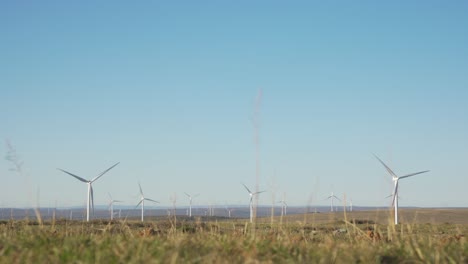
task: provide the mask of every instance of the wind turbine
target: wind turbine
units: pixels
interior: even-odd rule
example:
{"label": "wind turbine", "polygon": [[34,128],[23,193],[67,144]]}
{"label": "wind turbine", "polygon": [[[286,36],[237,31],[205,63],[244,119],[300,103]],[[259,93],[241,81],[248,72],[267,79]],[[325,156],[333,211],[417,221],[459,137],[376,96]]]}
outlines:
{"label": "wind turbine", "polygon": [[114,215],[113,204],[118,202],[122,202],[124,201],[117,200],[113,200],[111,195],[109,194],[111,193],[108,193],[110,200],[109,206],[110,210],[111,220],[112,222]]}
{"label": "wind turbine", "polygon": [[138,204],[135,206],[138,207],[141,203],[141,220],[143,223],[144,219],[144,202],[145,200],[150,201],[157,203],[159,203],[159,202],[149,198],[144,197],[144,195],[140,184],[139,182],[140,196],[140,200]]}
{"label": "wind turbine", "polygon": [[327,199],[331,199],[331,212],[335,211],[334,210],[334,205],[333,200],[335,199],[339,199],[337,200],[341,201],[337,196],[336,197],[332,191],[331,194],[331,195],[327,197]]}
{"label": "wind turbine", "polygon": [[402,176],[397,176],[382,160],[375,155],[374,155],[379,162],[383,165],[391,176],[394,183],[394,190],[392,196],[392,206],[394,206],[394,211],[395,211],[394,215],[395,225],[399,224],[398,223],[398,184],[400,179],[411,177],[420,174],[424,173],[429,172],[429,170],[412,173]]}
{"label": "wind turbine", "polygon": [[231,218],[231,214],[234,209],[232,208],[228,208],[230,207],[225,206],[225,208],[228,213],[228,217]]}
{"label": "wind turbine", "polygon": [[214,216],[214,213],[215,207],[211,201],[209,204],[209,209],[208,207],[209,211],[209,216]]}
{"label": "wind turbine", "polygon": [[199,194],[191,195],[185,192],[186,196],[187,195],[189,199],[189,217],[192,217],[192,199],[195,197],[199,196]]}
{"label": "wind turbine", "polygon": [[283,197],[281,201],[278,202],[281,203],[281,216],[286,215],[287,213],[287,203],[285,202],[285,198],[283,193]]}
{"label": "wind turbine", "polygon": [[76,175],[66,171],[58,168],[58,170],[59,170],[87,184],[88,186],[87,202],[86,207],[87,216],[86,218],[89,223],[90,213],[90,207],[92,207],[93,213],[94,216],[94,205],[93,192],[92,183],[94,182],[110,170],[119,164],[121,162],[118,162],[94,178],[90,180],[87,180]]}
{"label": "wind turbine", "polygon": [[242,184],[248,192],[250,197],[249,207],[250,209],[250,223],[254,222],[253,221],[253,197],[261,193],[265,192],[266,191],[261,191],[253,193],[250,190],[245,184]]}

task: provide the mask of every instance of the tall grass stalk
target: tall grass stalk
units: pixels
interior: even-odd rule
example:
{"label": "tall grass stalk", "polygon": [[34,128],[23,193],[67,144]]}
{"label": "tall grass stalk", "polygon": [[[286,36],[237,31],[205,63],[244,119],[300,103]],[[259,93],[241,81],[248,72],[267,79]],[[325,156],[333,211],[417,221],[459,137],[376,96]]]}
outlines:
{"label": "tall grass stalk", "polygon": [[[9,170],[16,172],[19,177],[25,182],[26,189],[28,193],[29,200],[30,200],[32,205],[32,195],[30,185],[30,179],[25,174],[23,168],[24,163],[21,159],[17,154],[16,149],[10,141],[11,140],[6,140],[6,144],[7,152],[5,159],[9,161],[13,166],[14,167]],[[36,206],[33,206],[36,218],[41,227],[42,225],[42,219],[39,208],[39,190],[37,193],[36,202]],[[12,213],[11,216],[13,218]]]}

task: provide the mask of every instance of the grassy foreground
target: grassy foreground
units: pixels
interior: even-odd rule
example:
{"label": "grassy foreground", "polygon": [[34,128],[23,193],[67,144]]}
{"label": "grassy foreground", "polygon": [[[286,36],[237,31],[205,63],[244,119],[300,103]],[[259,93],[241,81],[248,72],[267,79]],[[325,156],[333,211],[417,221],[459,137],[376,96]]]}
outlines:
{"label": "grassy foreground", "polygon": [[254,227],[242,220],[204,221],[197,219],[176,220],[167,218],[148,222],[143,224],[136,221],[95,221],[88,223],[63,220],[40,223],[32,221],[0,221],[0,263],[468,263],[468,246],[464,235],[468,230],[468,225],[442,224],[402,224],[398,226],[377,224],[367,221],[352,221],[337,220],[326,223],[289,222],[284,224],[259,223]]}

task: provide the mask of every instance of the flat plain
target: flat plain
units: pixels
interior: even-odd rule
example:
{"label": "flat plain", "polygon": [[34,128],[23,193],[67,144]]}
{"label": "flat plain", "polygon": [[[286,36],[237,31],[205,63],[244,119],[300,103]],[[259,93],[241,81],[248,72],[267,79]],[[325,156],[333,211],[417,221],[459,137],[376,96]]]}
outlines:
{"label": "flat plain", "polygon": [[468,229],[468,209],[402,209],[399,225],[393,225],[391,210],[299,214],[273,218],[269,217],[258,218],[255,224],[248,223],[248,219],[167,217],[157,217],[149,218],[142,223],[136,219],[130,219],[114,221],[96,220],[89,222],[56,219],[51,221],[29,220],[13,220],[0,222],[0,263],[468,263],[468,245],[465,240]]}
{"label": "flat plain", "polygon": [[[468,224],[468,208],[413,208],[411,209],[399,209],[399,221],[404,224],[462,224]],[[304,221],[304,218],[307,222],[326,223],[335,220],[355,219],[364,220],[377,223],[378,224],[389,224],[393,223],[393,210],[389,209],[390,210],[377,210],[361,211],[343,212],[331,212],[307,214],[297,214],[286,217],[285,220],[290,221]],[[269,218],[262,218],[265,222]]]}

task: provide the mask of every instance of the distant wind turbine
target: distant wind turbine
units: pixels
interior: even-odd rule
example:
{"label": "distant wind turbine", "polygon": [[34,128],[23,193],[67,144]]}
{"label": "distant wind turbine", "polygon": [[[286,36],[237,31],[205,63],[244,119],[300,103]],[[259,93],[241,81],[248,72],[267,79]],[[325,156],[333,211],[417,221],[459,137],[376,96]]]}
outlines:
{"label": "distant wind turbine", "polygon": [[331,194],[331,195],[327,197],[327,199],[331,199],[331,212],[335,211],[334,210],[334,205],[333,200],[336,199],[340,201],[341,201],[337,196],[336,197],[332,191]]}
{"label": "distant wind turbine", "polygon": [[93,214],[94,216],[94,205],[93,192],[92,183],[98,179],[110,170],[119,164],[121,162],[118,162],[94,178],[90,180],[87,180],[76,175],[66,171],[58,168],[58,170],[59,170],[87,184],[88,186],[87,199],[86,210],[87,214],[86,218],[89,223],[90,215],[90,208],[92,208]]}
{"label": "distant wind turbine", "polygon": [[286,202],[285,201],[285,196],[283,193],[283,197],[281,201],[278,202],[281,203],[281,216],[283,216],[287,214],[287,206],[288,206]]}
{"label": "distant wind turbine", "polygon": [[192,199],[195,197],[199,196],[199,194],[191,195],[185,192],[186,196],[187,195],[189,199],[189,217],[192,217]]}
{"label": "distant wind turbine", "polygon": [[225,208],[228,213],[228,217],[231,218],[231,214],[234,209],[232,208],[228,208],[230,207],[225,206]]}
{"label": "distant wind turbine", "polygon": [[403,176],[397,176],[382,160],[375,155],[374,155],[379,162],[383,165],[391,176],[394,183],[394,188],[392,196],[392,201],[393,199],[392,205],[394,208],[395,213],[394,214],[395,225],[399,224],[398,223],[398,184],[400,179],[411,177],[420,174],[424,173],[429,172],[429,170],[413,173],[408,174]]}
{"label": "distant wind turbine", "polygon": [[250,190],[245,184],[242,184],[248,192],[250,197],[249,207],[250,211],[250,223],[253,223],[253,200],[254,196],[256,196],[261,193],[265,192],[266,191],[261,191],[253,193]]}
{"label": "distant wind turbine", "polygon": [[111,193],[108,193],[110,200],[109,206],[110,210],[111,220],[112,222],[114,215],[113,204],[115,203],[122,202],[124,201],[117,200],[113,200],[111,195],[109,194]]}
{"label": "distant wind turbine", "polygon": [[141,203],[141,220],[143,223],[144,219],[144,202],[145,200],[157,203],[159,203],[159,202],[149,198],[144,197],[144,195],[140,184],[139,182],[140,196],[140,200],[138,204],[135,206],[138,207]]}

